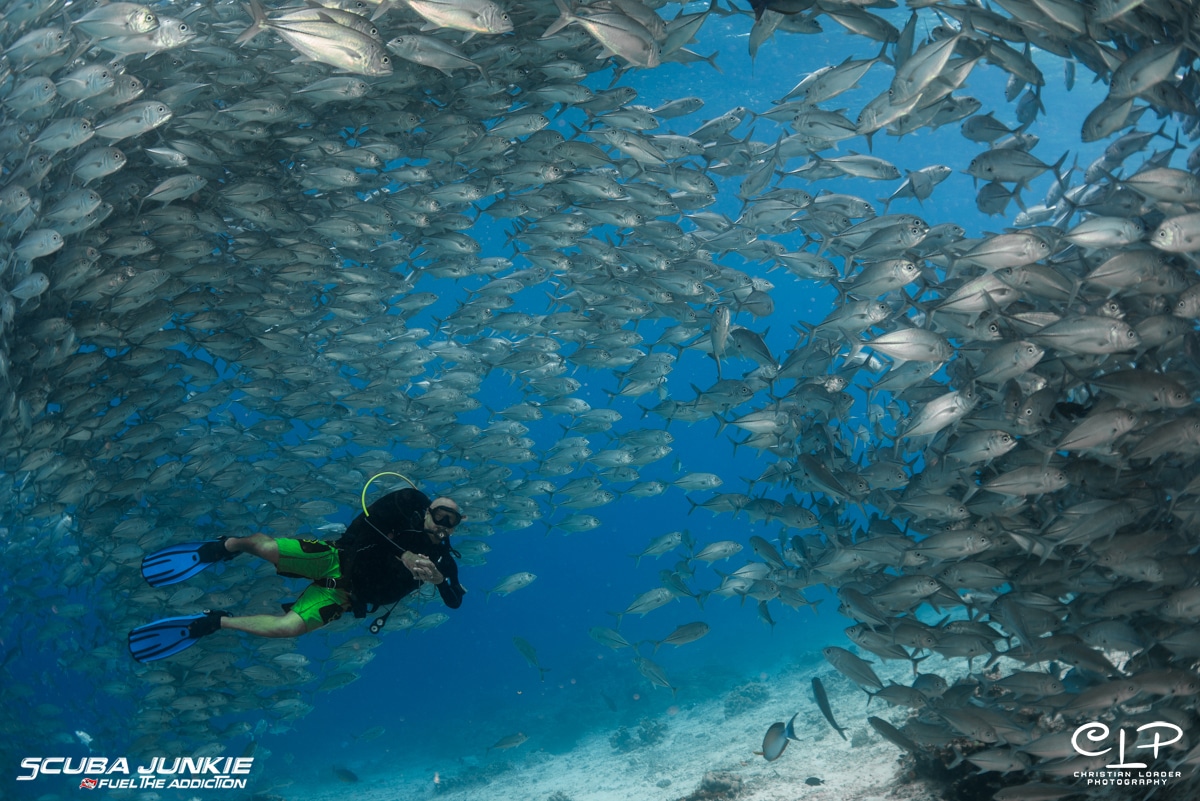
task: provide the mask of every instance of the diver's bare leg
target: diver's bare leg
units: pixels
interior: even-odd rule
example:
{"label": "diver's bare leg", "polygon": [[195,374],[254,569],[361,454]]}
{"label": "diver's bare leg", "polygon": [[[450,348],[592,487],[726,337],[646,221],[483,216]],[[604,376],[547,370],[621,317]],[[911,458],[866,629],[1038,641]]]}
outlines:
{"label": "diver's bare leg", "polygon": [[229,537],[224,542],[226,549],[231,552],[236,553],[244,552],[253,554],[277,566],[279,561],[279,548],[275,539],[262,533],[257,533],[246,537]]}
{"label": "diver's bare leg", "polygon": [[234,617],[225,617],[220,620],[222,629],[240,631],[259,636],[271,638],[281,638],[294,637],[304,634],[309,630],[304,620],[294,612],[290,611],[282,615],[268,615],[264,614]]}

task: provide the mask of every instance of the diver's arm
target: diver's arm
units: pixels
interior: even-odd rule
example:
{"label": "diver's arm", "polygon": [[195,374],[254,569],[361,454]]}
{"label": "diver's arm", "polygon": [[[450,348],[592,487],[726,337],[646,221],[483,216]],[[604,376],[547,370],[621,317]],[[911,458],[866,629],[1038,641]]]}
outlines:
{"label": "diver's arm", "polygon": [[443,601],[450,609],[458,609],[461,605],[463,596],[466,591],[458,582],[457,563],[451,558],[447,556],[438,558],[437,562],[445,579],[436,585]]}

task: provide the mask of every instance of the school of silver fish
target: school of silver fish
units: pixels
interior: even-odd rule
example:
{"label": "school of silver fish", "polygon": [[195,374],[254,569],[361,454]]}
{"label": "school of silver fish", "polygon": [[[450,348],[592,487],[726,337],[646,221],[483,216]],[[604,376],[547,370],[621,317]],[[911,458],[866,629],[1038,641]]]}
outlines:
{"label": "school of silver fish", "polygon": [[[972,764],[1011,780],[996,798],[1114,797],[1073,777],[1112,758],[1080,756],[1061,734],[1094,719],[1116,731],[1167,720],[1185,733],[1155,764],[1189,772],[1200,762],[1200,634],[1199,346],[1200,153],[1179,143],[1197,130],[1199,7],[1179,0],[997,0],[993,3],[802,0],[676,8],[639,0],[365,0],[109,3],[15,0],[0,9],[0,414],[6,562],[48,562],[59,578],[6,577],[10,619],[58,603],[41,636],[90,641],[80,619],[95,613],[111,631],[202,606],[271,610],[279,592],[247,563],[230,564],[220,590],[147,588],[136,571],[144,553],[218,529],[309,536],[373,474],[389,469],[452,491],[479,536],[551,517],[564,534],[604,525],[586,510],[681,488],[694,508],[779,526],[779,537],[697,543],[679,532],[654,536],[640,558],[687,551],[687,558],[617,616],[648,613],[682,596],[752,599],[768,622],[777,602],[799,610],[816,584],[836,590],[859,651],[918,664],[929,652],[967,662],[973,680],[884,687],[866,659],[831,645],[825,658],[854,683],[916,713],[908,726],[875,729],[907,749],[959,744]],[[213,640],[102,691],[138,697],[131,752],[221,753],[219,715],[257,708],[284,722],[313,708],[291,687],[316,680],[325,691],[353,681],[379,639],[362,635],[340,646],[318,677],[288,641]],[[647,108],[622,78],[667,63],[717,66],[689,47],[703,24],[720,16],[749,31],[750,53],[832,26],[871,41],[877,56],[819,65],[796,56],[796,87],[768,108],[707,109],[699,96]],[[1083,68],[1109,88],[1080,131],[1081,142],[1109,142],[1102,158],[1084,167],[1065,154],[1034,155],[1045,57]],[[641,470],[671,454],[669,424],[719,432],[771,462],[746,493],[717,491],[722,478],[700,472],[643,480]],[[869,153],[874,140],[950,125],[980,149],[970,164],[898,167]],[[961,169],[982,182],[976,204],[989,215],[1021,211],[1000,234],[935,220],[937,185]],[[779,279],[837,287],[838,302],[822,320],[803,320],[771,299]],[[962,91],[975,69],[1005,72],[1014,127]],[[124,656],[119,639],[59,655],[96,676]],[[821,186],[844,177],[902,182],[879,202]],[[710,366],[713,384],[680,388],[669,379],[682,360]],[[578,394],[585,376],[611,376],[611,403],[595,408]],[[711,588],[700,570],[748,550],[755,556]],[[391,627],[429,629],[448,617],[421,611],[421,597]],[[773,353],[758,329],[772,323],[798,331],[791,350]],[[524,400],[490,410],[485,381],[514,383]],[[884,89],[858,110],[836,107],[868,75]],[[52,708],[23,725],[48,741],[67,727]],[[104,586],[97,608],[65,602],[68,589]],[[698,621],[654,643],[681,646],[709,633]],[[671,687],[663,668],[639,653],[635,666],[653,684]],[[551,444],[526,435],[543,419],[567,429]],[[705,210],[730,192],[743,202],[739,218]],[[496,546],[477,538],[458,543],[468,565]],[[596,626],[591,636],[611,648],[633,647],[614,629]],[[525,571],[487,591],[503,597],[534,582]],[[507,255],[488,249],[484,229],[505,231]],[[8,703],[0,714],[7,732],[29,711]],[[1027,202],[1031,183],[1051,176],[1043,202]],[[1003,675],[992,669],[1001,654],[1026,668]],[[929,607],[948,613],[936,626],[915,617]],[[532,645],[516,637],[517,649],[542,673]],[[459,419],[486,410],[486,426]]]}

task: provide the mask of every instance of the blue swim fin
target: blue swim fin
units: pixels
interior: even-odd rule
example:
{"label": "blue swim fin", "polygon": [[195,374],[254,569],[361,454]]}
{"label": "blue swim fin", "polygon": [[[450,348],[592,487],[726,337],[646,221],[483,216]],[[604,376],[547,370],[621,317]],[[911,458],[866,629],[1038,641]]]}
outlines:
{"label": "blue swim fin", "polygon": [[199,639],[220,629],[220,619],[229,614],[222,611],[206,611],[201,614],[186,616],[166,618],[133,629],[129,634],[128,645],[130,652],[134,659],[143,663],[161,659],[179,652],[191,646]]}
{"label": "blue swim fin", "polygon": [[147,582],[154,587],[165,586],[183,581],[200,572],[214,563],[232,558],[238,554],[225,551],[223,544],[224,538],[213,541],[182,543],[170,546],[144,557],[142,561],[142,573]]}

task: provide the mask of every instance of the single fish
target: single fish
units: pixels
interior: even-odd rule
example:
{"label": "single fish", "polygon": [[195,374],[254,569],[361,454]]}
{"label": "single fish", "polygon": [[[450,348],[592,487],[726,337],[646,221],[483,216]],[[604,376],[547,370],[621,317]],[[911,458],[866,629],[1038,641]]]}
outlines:
{"label": "single fish", "polygon": [[506,577],[500,581],[497,585],[490,589],[485,591],[485,599],[494,593],[499,595],[504,596],[530,585],[538,577],[530,572],[519,572]]}
{"label": "single fish", "polygon": [[491,746],[486,749],[487,753],[493,750],[506,750],[518,747],[528,740],[528,736],[521,732],[503,737]]}
{"label": "single fish", "polygon": [[517,649],[531,666],[537,670],[539,675],[539,681],[544,682],[545,673],[550,670],[542,667],[541,667],[538,661],[536,651],[532,645],[526,640],[520,637],[514,636],[513,642]]}
{"label": "single fish", "polygon": [[705,622],[696,622],[682,625],[662,640],[655,641],[654,653],[664,644],[670,644],[677,647],[698,640],[709,633],[710,627]]}
{"label": "single fish", "polygon": [[834,718],[832,710],[825,690],[818,676],[813,678],[811,684],[814,698],[824,717],[839,735],[846,741],[845,730],[839,726]]}
{"label": "single fish", "polygon": [[786,732],[787,726],[782,722],[776,722],[769,727],[764,737],[762,750],[753,752],[757,755],[762,755],[769,762],[779,758],[786,748],[789,741]]}

